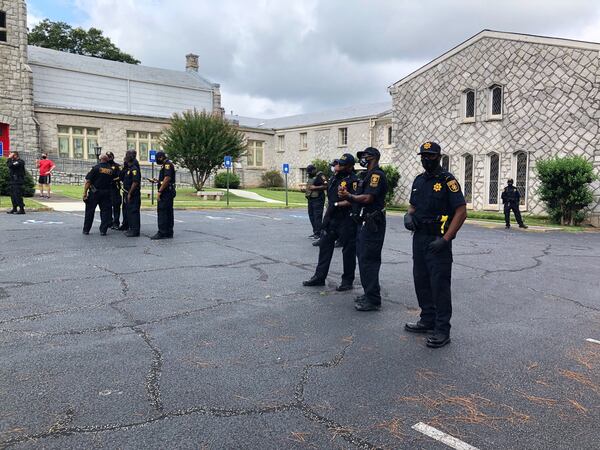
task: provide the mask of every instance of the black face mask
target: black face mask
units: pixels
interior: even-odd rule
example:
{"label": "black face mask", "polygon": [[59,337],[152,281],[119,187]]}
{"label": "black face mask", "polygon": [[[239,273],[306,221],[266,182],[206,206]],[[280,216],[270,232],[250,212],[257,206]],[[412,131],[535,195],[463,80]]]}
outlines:
{"label": "black face mask", "polygon": [[422,157],[421,160],[422,165],[425,170],[430,173],[436,170],[439,166],[440,162],[440,158],[433,159],[433,160]]}
{"label": "black face mask", "polygon": [[164,164],[165,160],[166,159],[156,159],[157,164],[161,165]]}
{"label": "black face mask", "polygon": [[365,168],[368,167],[369,163],[369,159],[368,161],[367,157],[363,157],[359,159],[359,162],[360,166]]}
{"label": "black face mask", "polygon": [[511,187],[513,186],[513,182],[508,182],[508,186]]}

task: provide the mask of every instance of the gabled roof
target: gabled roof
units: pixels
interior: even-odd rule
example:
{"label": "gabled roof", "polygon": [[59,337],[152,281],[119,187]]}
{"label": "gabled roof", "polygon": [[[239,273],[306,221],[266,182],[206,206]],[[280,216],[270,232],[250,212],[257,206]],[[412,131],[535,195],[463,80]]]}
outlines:
{"label": "gabled roof", "polygon": [[34,46],[28,46],[28,59],[30,64],[109,77],[169,86],[180,87],[191,89],[211,90],[215,85],[195,72],[178,71],[131,64],[75,54]]}
{"label": "gabled roof", "polygon": [[548,45],[587,50],[600,51],[600,43],[582,41],[560,38],[517,33],[488,30],[483,30],[425,65],[388,87],[388,91],[409,81],[455,55],[470,46],[483,39],[488,38],[507,40]]}
{"label": "gabled roof", "polygon": [[245,127],[275,130],[281,129],[298,128],[309,126],[367,118],[373,118],[380,117],[391,111],[392,107],[391,102],[376,103],[357,105],[304,114],[268,119],[261,119],[238,116],[225,115],[230,120],[237,120],[241,126]]}

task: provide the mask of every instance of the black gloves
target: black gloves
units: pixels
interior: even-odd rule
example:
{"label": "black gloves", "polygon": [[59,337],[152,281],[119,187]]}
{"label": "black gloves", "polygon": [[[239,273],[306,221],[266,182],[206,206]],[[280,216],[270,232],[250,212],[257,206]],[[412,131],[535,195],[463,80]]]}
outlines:
{"label": "black gloves", "polygon": [[435,254],[439,253],[445,249],[449,244],[449,242],[443,238],[439,237],[428,245],[428,250]]}
{"label": "black gloves", "polygon": [[414,215],[408,213],[404,215],[404,225],[407,230],[412,231],[416,231],[416,225],[414,219]]}

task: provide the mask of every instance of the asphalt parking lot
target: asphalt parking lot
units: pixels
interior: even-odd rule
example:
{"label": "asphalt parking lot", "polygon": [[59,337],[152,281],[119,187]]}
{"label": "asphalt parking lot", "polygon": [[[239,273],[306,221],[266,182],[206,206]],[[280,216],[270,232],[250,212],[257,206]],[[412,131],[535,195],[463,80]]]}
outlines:
{"label": "asphalt parking lot", "polygon": [[[358,314],[353,307],[355,292],[335,293],[342,266],[338,250],[326,288],[305,288],[300,283],[313,274],[318,250],[310,245],[308,221],[303,210],[176,211],[175,240],[151,241],[146,237],[128,238],[115,231],[101,238],[96,226],[88,237],[81,234],[82,218],[74,213],[35,213],[22,216],[0,216],[0,448],[360,448],[445,449],[426,425],[458,439],[449,443],[460,449],[596,449],[600,447],[600,239],[599,233],[530,232],[465,226],[454,244],[452,344],[439,350],[426,348],[424,337],[405,334],[403,324],[419,316],[411,275],[410,233],[403,228],[401,216],[390,216],[382,265],[383,310]],[[152,213],[143,213],[142,234],[152,235],[157,227]]]}

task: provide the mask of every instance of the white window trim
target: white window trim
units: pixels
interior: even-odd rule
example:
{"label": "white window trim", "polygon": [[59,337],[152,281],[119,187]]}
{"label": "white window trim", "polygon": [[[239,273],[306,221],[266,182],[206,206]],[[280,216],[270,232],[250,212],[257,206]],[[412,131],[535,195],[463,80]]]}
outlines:
{"label": "white window trim", "polygon": [[[265,141],[257,140],[248,140],[247,151],[254,151],[253,158],[253,165],[248,164],[248,159],[246,155],[246,167],[254,169],[261,169],[265,167],[265,149],[266,145]],[[256,152],[257,148],[256,143],[262,143],[261,147],[262,153],[262,164],[257,166],[256,161]],[[249,145],[254,142],[254,145]]]}
{"label": "white window trim", "polygon": [[[159,139],[154,139],[151,135],[162,134],[159,132],[154,132],[139,130],[126,130],[126,149],[128,148],[128,142],[135,142],[135,146],[136,156],[141,164],[148,163],[148,155],[146,155],[143,159],[141,154],[140,145],[142,143],[148,143],[148,153],[149,155],[150,150],[162,150]],[[140,138],[140,133],[145,133],[149,136],[146,138]],[[128,133],[135,133],[135,138],[127,136]],[[157,143],[156,147],[151,144]]]}
{"label": "white window trim", "polygon": [[[476,123],[477,107],[477,93],[475,89],[467,89],[463,90],[461,97],[461,115],[462,123]],[[474,92],[474,113],[473,117],[467,117],[466,113],[467,101],[467,96],[469,92]]]}
{"label": "white window trim", "polygon": [[442,156],[442,160],[440,160],[440,165],[444,157],[446,157],[448,160],[448,172],[451,172],[451,165],[452,161],[451,156],[447,154],[443,154]]}
{"label": "white window trim", "polygon": [[[492,84],[488,89],[488,111],[487,120],[492,121],[498,120],[502,120],[503,118],[505,107],[504,90],[504,86],[500,84]],[[492,114],[493,96],[493,90],[500,87],[501,91],[501,113],[496,115]]]}
{"label": "white window trim", "polygon": [[277,136],[278,142],[277,141],[278,148],[277,150],[279,154],[285,152],[285,135],[279,135]]}
{"label": "white window trim", "polygon": [[[485,155],[485,161],[484,168],[485,166],[484,181],[484,210],[494,210],[499,211],[501,204],[501,191],[502,181],[501,177],[502,173],[502,156],[500,152],[492,151]],[[498,204],[490,204],[489,192],[490,174],[491,158],[494,154],[498,155],[498,179],[497,194]]]}
{"label": "white window trim", "polygon": [[511,172],[511,176],[516,186],[517,180],[517,164],[518,154],[523,153],[526,157],[526,170],[525,189],[525,193],[524,204],[520,206],[521,211],[528,211],[529,184],[530,164],[531,162],[530,153],[526,151],[520,150],[512,153]]}
{"label": "white window trim", "polygon": [[[300,132],[299,135],[299,147],[300,151],[307,151],[308,149],[308,133],[306,132]],[[303,134],[305,138],[304,141],[303,143],[302,141],[303,139],[302,138]]]}
{"label": "white window trim", "polygon": [[[346,127],[341,127],[339,128],[338,129],[338,148],[343,148],[348,146],[348,128]],[[345,131],[346,142],[344,144],[342,137],[343,137],[344,129]]]}
{"label": "white window trim", "polygon": [[467,152],[461,155],[461,175],[463,191],[463,195],[465,192],[464,190],[466,186],[466,156],[469,155],[472,157],[472,162],[471,185],[471,202],[467,202],[467,208],[472,209],[473,205],[473,201],[475,196],[474,193],[474,186],[475,176],[474,172],[475,168],[475,154]]}
{"label": "white window trim", "polygon": [[[68,138],[69,151],[67,156],[69,159],[86,160],[95,160],[95,154],[91,155],[89,153],[88,134],[88,130],[96,130],[96,135],[89,135],[89,140],[95,140],[98,146],[100,143],[100,128],[94,127],[79,126],[59,125],[57,127],[57,145],[61,138]],[[75,158],[74,153],[74,138],[83,138],[83,153],[82,158]],[[73,128],[81,128],[84,132],[81,134],[73,134]],[[58,131],[62,126],[69,129],[69,133],[62,133]],[[65,157],[60,154],[60,144],[57,149],[57,154],[61,157]]]}

